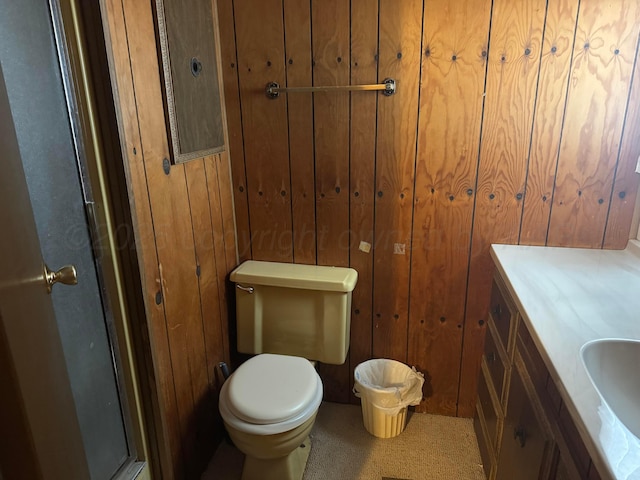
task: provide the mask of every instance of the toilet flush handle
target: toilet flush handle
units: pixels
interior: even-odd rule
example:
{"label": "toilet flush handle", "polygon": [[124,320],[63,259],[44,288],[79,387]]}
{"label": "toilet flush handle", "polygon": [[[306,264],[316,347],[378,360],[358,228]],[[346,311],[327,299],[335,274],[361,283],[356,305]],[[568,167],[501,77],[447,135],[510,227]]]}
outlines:
{"label": "toilet flush handle", "polygon": [[250,286],[245,286],[238,284],[236,284],[236,288],[237,288],[250,294],[253,294],[254,292],[254,287]]}

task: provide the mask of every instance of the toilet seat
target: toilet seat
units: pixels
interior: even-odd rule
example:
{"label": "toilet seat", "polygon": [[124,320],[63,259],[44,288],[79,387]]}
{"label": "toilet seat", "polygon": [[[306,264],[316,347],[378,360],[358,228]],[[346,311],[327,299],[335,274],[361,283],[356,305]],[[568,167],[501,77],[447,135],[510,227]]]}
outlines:
{"label": "toilet seat", "polygon": [[239,367],[229,379],[223,384],[220,395],[220,412],[225,422],[244,432],[262,435],[281,433],[299,426],[316,413],[322,400],[323,389],[321,379],[309,361],[300,357],[270,354],[262,354],[252,358]]}

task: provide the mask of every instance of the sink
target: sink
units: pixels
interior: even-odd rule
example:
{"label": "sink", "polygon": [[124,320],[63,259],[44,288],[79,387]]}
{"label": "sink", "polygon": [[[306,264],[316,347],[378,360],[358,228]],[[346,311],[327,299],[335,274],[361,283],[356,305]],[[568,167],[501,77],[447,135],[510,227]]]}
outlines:
{"label": "sink", "polygon": [[596,389],[614,414],[634,436],[640,438],[640,340],[614,339],[601,339],[587,342],[581,349],[581,357],[589,377]]}

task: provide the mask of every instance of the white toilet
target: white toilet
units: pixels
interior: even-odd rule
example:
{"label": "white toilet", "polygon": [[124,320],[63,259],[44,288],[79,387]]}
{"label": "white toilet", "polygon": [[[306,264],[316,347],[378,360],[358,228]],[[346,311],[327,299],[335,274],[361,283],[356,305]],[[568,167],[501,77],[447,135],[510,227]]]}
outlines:
{"label": "white toilet", "polygon": [[323,393],[322,382],[310,360],[333,364],[344,364],[349,346],[351,296],[357,280],[357,272],[351,268],[329,267],[255,261],[247,261],[234,270],[229,278],[236,284],[237,343],[239,352],[257,354],[239,367],[222,386],[219,407],[226,429],[235,444],[246,456],[241,480],[302,480],[311,445],[308,436],[313,426]]}

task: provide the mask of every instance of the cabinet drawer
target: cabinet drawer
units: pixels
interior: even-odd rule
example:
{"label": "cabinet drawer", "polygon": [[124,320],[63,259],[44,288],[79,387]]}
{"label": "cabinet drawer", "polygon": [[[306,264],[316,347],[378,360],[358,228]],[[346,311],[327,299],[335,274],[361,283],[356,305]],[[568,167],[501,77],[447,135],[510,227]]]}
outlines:
{"label": "cabinet drawer", "polygon": [[505,372],[508,368],[508,362],[506,354],[501,346],[499,347],[496,341],[498,334],[493,322],[490,318],[487,324],[487,331],[485,339],[485,361],[498,398],[502,407],[504,408],[504,398]]}
{"label": "cabinet drawer", "polygon": [[502,418],[500,407],[497,404],[497,397],[494,401],[495,394],[492,390],[491,384],[488,380],[489,376],[487,371],[486,364],[483,359],[482,371],[478,383],[478,401],[481,406],[488,438],[490,442],[490,448],[495,451],[497,450],[498,440],[498,435],[499,419]]}
{"label": "cabinet drawer", "polygon": [[[531,381],[540,400],[545,409],[550,412],[557,412],[559,407],[558,401],[561,401],[558,393],[549,375],[545,364],[524,322],[520,322],[517,335],[517,348],[520,353]],[[552,385],[548,385],[550,381]]]}
{"label": "cabinet drawer", "polygon": [[552,453],[552,441],[537,414],[533,402],[526,390],[519,369],[513,368],[507,412],[505,420],[497,472],[496,480],[537,480],[548,475]]}
{"label": "cabinet drawer", "polygon": [[517,312],[511,301],[507,299],[506,291],[498,277],[494,277],[492,288],[490,308],[489,313],[497,330],[499,341],[507,353],[510,360],[512,358],[513,350],[513,346],[512,333],[515,329],[515,325],[517,316]]}

